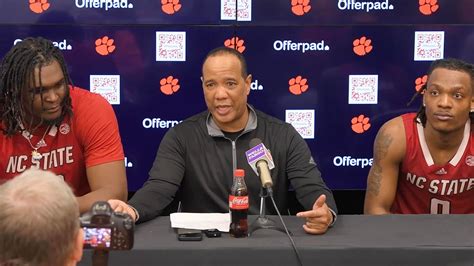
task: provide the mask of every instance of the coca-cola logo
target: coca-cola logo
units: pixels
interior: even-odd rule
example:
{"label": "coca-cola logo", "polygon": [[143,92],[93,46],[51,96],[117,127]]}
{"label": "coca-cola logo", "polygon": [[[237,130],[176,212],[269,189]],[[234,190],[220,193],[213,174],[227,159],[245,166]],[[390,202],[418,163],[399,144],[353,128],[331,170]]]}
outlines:
{"label": "coca-cola logo", "polygon": [[229,207],[232,209],[248,209],[249,207],[249,205],[248,196],[234,196],[230,195],[229,198]]}
{"label": "coca-cola logo", "polygon": [[233,199],[231,204],[234,205],[243,205],[248,204],[248,197],[244,197],[246,198],[235,198]]}

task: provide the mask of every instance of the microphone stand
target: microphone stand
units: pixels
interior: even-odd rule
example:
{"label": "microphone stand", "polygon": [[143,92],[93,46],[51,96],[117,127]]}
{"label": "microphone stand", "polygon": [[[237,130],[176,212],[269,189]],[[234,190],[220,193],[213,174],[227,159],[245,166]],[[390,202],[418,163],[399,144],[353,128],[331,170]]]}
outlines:
{"label": "microphone stand", "polygon": [[[265,198],[273,196],[272,195],[272,191],[271,187],[266,188],[262,187],[261,186],[260,194],[261,200],[260,209],[260,213],[257,219],[253,222],[252,223],[249,228],[248,235],[249,237],[255,231],[261,229],[269,229],[276,230],[282,232],[286,234],[285,230],[281,225],[277,225],[271,218],[266,217],[265,212]],[[289,231],[290,235],[292,235],[291,231],[290,233]]]}
{"label": "microphone stand", "polygon": [[92,256],[92,265],[95,266],[107,266],[108,264],[108,260],[109,250],[105,249],[94,249]]}

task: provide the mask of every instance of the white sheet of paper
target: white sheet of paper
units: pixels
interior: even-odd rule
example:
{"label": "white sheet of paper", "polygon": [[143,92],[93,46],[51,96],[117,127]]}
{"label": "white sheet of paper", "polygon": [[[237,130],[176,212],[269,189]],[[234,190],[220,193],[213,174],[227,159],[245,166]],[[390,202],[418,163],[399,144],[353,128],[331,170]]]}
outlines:
{"label": "white sheet of paper", "polygon": [[208,229],[217,229],[222,232],[229,232],[230,220],[230,213],[194,213],[179,212],[175,213],[170,214],[171,227],[176,228],[182,228],[203,230]]}

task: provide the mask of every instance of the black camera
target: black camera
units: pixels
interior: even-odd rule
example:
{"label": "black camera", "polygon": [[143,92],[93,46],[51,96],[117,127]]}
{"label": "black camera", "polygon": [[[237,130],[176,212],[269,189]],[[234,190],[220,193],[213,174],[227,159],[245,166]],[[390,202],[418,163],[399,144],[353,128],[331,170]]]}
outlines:
{"label": "black camera", "polygon": [[102,201],[98,201],[93,204],[91,211],[84,214],[80,217],[80,224],[84,231],[84,248],[102,249],[109,250],[128,250],[133,247],[134,237],[134,222],[128,214],[124,213],[114,212],[108,202]]}

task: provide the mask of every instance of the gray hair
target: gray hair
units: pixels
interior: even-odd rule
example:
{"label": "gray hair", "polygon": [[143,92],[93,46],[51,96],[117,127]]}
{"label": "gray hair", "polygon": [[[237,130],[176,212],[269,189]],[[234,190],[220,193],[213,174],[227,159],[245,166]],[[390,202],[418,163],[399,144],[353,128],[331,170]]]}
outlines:
{"label": "gray hair", "polygon": [[71,189],[61,178],[50,172],[34,169],[30,169],[0,186],[0,265],[65,265],[73,251],[77,235],[79,231],[79,209],[77,201]]}

